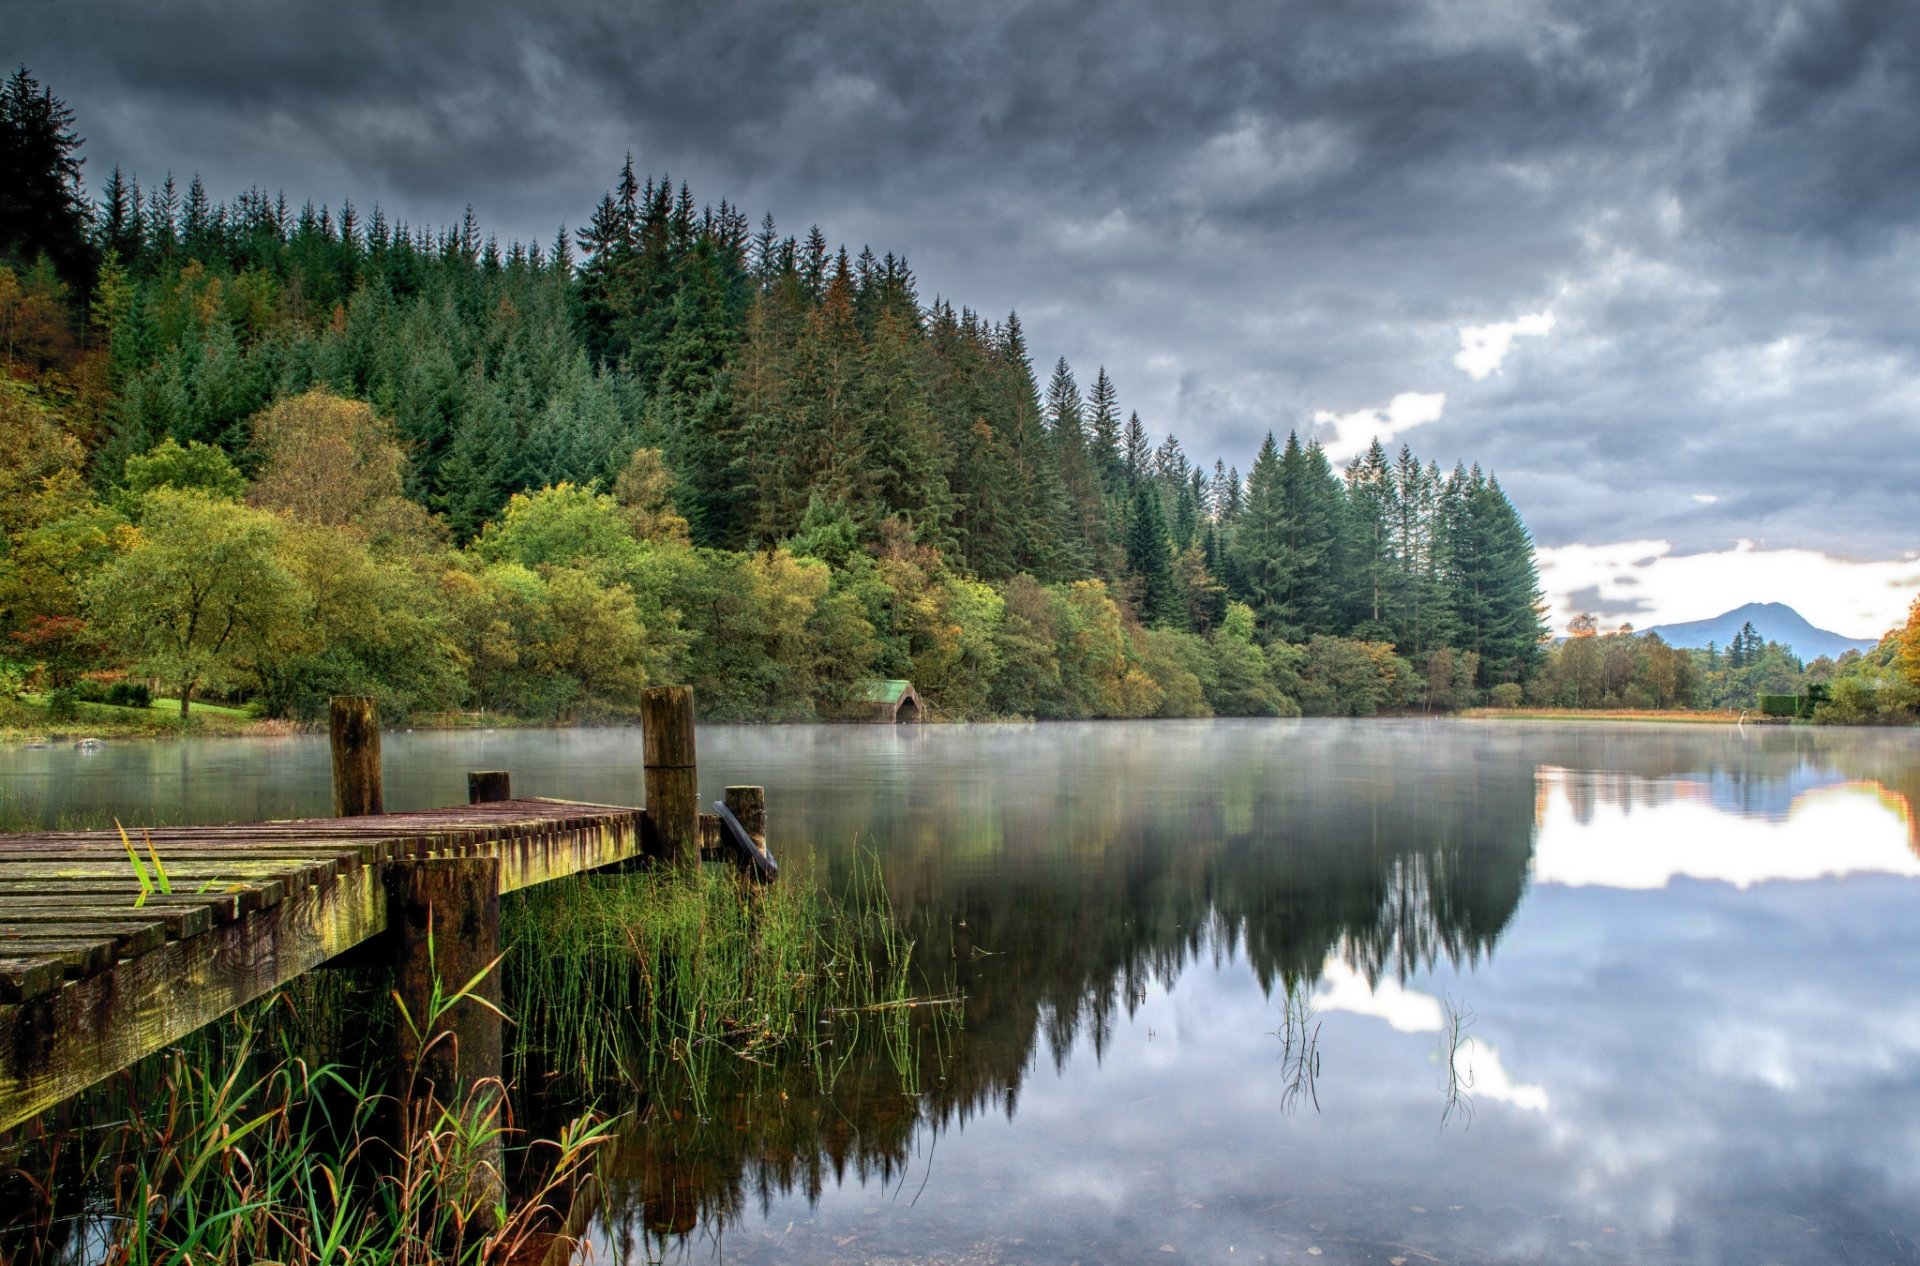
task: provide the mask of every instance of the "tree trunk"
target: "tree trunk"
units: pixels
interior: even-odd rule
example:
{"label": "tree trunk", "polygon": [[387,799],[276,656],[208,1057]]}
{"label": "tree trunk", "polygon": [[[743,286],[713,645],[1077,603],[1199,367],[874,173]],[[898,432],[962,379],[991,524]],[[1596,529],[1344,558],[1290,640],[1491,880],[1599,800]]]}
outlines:
{"label": "tree trunk", "polygon": [[192,681],[181,682],[180,691],[180,716],[183,722],[188,719],[191,696],[196,683]]}

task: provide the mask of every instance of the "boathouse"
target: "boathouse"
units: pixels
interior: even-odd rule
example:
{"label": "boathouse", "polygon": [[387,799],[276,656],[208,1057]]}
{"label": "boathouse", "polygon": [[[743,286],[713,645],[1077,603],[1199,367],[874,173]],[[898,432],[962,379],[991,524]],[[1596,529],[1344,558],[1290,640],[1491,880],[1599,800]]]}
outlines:
{"label": "boathouse", "polygon": [[889,679],[870,683],[865,696],[868,706],[867,721],[880,724],[915,723],[924,721],[924,706],[909,680]]}

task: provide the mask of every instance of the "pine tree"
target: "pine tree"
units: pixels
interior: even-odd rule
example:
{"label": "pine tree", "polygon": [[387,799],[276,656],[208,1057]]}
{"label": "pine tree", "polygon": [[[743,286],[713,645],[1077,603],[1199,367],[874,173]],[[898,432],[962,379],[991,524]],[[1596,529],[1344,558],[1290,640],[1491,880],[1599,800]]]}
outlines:
{"label": "pine tree", "polygon": [[[1273,631],[1282,625],[1287,598],[1293,586],[1292,559],[1287,543],[1282,478],[1282,456],[1272,433],[1267,433],[1247,478],[1245,496],[1228,552],[1239,588],[1236,596],[1248,603],[1262,627]],[[1297,446],[1290,436],[1289,450]]]}
{"label": "pine tree", "polygon": [[1098,371],[1095,384],[1087,400],[1090,412],[1089,445],[1102,491],[1110,495],[1120,490],[1124,484],[1126,465],[1122,450],[1121,426],[1117,392],[1103,365]]}
{"label": "pine tree", "polygon": [[1391,638],[1392,603],[1398,588],[1398,562],[1393,547],[1392,530],[1399,513],[1396,490],[1383,446],[1376,437],[1362,457],[1352,460],[1346,472],[1346,533],[1342,562],[1347,584],[1345,627],[1364,641]]}
{"label": "pine tree", "polygon": [[82,294],[91,287],[96,259],[88,235],[92,212],[83,193],[79,149],[84,140],[74,132],[75,117],[71,109],[39,84],[21,65],[0,90],[0,256],[28,266],[44,253],[62,279]]}
{"label": "pine tree", "polygon": [[1107,528],[1099,476],[1089,451],[1084,416],[1085,406],[1066,358],[1059,358],[1046,392],[1045,417],[1055,450],[1077,552],[1106,575]]}
{"label": "pine tree", "polygon": [[1172,549],[1158,491],[1149,483],[1143,482],[1135,488],[1126,544],[1127,565],[1136,595],[1137,613],[1142,622],[1155,627],[1184,624],[1182,606],[1173,571]]}
{"label": "pine tree", "polygon": [[1280,460],[1280,493],[1283,549],[1287,560],[1288,585],[1277,614],[1276,630],[1290,640],[1303,641],[1315,634],[1335,634],[1341,630],[1340,548],[1345,535],[1345,497],[1317,440],[1303,447],[1292,433]]}
{"label": "pine tree", "polygon": [[1151,475],[1153,451],[1149,440],[1136,410],[1129,415],[1124,435],[1123,454],[1123,466],[1128,487],[1132,488]]}

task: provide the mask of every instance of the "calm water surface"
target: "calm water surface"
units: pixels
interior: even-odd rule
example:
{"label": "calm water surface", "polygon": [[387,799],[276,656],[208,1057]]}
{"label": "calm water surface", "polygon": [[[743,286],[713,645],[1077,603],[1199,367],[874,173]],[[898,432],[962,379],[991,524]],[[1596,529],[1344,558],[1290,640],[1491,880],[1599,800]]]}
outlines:
{"label": "calm water surface", "polygon": [[[1004,727],[702,728],[702,792],[740,781],[766,784],[774,846],[836,882],[869,847],[929,961],[967,995],[960,1027],[901,1068],[854,1064],[829,1091],[756,1074],[681,1121],[634,1129],[609,1171],[609,1201],[594,1231],[599,1260],[1071,1262],[1903,1262],[1920,1260],[1920,843],[1920,746],[1914,733],[1442,722],[1212,722]],[[328,771],[321,741],[286,739],[114,745],[102,751],[0,749],[0,809],[11,821],[214,820],[324,812]],[[389,735],[388,803],[398,809],[459,801],[467,768],[509,768],[521,793],[637,801],[640,745],[630,731]]]}

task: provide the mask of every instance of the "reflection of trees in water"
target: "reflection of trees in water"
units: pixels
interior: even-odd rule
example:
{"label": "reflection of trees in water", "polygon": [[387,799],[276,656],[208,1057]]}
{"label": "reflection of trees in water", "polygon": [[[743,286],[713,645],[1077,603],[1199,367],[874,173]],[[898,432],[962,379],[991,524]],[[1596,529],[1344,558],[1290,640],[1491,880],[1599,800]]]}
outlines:
{"label": "reflection of trees in water", "polygon": [[[1489,952],[1519,904],[1532,851],[1533,765],[1446,741],[1461,732],[1414,724],[1368,731],[1319,724],[1281,729],[1285,741],[1235,750],[1236,727],[1041,727],[986,746],[992,759],[912,770],[844,794],[821,788],[803,808],[814,840],[875,843],[896,909],[908,923],[935,988],[952,981],[963,995],[961,1030],[949,1044],[921,1043],[917,1098],[903,1094],[897,1074],[876,1049],[864,1050],[825,1095],[802,1072],[743,1068],[737,1084],[708,1097],[708,1121],[676,1120],[658,1103],[613,1166],[608,1221],[667,1234],[721,1230],[780,1193],[816,1197],[829,1177],[899,1184],[912,1168],[911,1146],[985,1111],[1013,1114],[1034,1055],[1043,1048],[1057,1068],[1083,1038],[1098,1060],[1151,986],[1170,987],[1190,964],[1244,956],[1265,990],[1310,990],[1331,953],[1369,977],[1404,976],[1442,960],[1470,964]],[[851,849],[815,861],[831,888],[846,879]]]}
{"label": "reflection of trees in water", "polygon": [[910,1201],[944,1130],[988,1111],[1012,1115],[1038,1051],[1059,1067],[1082,1040],[1098,1060],[1151,986],[1170,986],[1189,965],[1243,957],[1266,990],[1309,995],[1331,953],[1374,982],[1446,962],[1472,964],[1491,952],[1522,898],[1532,851],[1537,765],[1567,767],[1592,799],[1656,803],[1678,778],[1714,779],[1756,802],[1800,777],[1816,782],[1837,771],[1920,792],[1913,745],[1881,732],[1853,735],[1781,727],[1715,728],[1412,724],[1357,727],[1323,722],[1300,725],[1070,726],[901,737],[916,759],[889,764],[822,731],[783,731],[799,781],[768,790],[783,820],[827,851],[814,862],[831,887],[845,882],[855,840],[879,850],[895,907],[910,922],[928,971],[965,993],[963,1028],[945,1049],[924,1041],[912,1098],[876,1043],[859,1052],[827,1094],[805,1070],[742,1067],[708,1098],[708,1120],[672,1120],[663,1096],[611,1166],[607,1222],[625,1236],[733,1235],[785,1195],[816,1199],[830,1182],[881,1183]]}
{"label": "reflection of trees in water", "polygon": [[1701,789],[1717,808],[1746,817],[1784,818],[1798,796],[1814,788],[1858,781],[1878,783],[1908,824],[1910,846],[1920,855],[1920,826],[1913,809],[1920,804],[1920,744],[1912,733],[1773,725],[1741,727],[1623,727],[1603,731],[1597,726],[1563,734],[1542,731],[1532,751],[1540,765],[1564,767],[1559,781],[1577,822],[1589,823],[1597,806],[1654,807]]}

